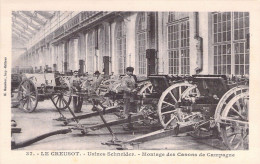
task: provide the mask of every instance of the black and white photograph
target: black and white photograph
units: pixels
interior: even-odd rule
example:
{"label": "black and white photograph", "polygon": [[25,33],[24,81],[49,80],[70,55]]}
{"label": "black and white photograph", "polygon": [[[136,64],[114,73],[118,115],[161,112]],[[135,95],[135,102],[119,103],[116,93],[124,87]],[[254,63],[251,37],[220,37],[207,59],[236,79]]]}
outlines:
{"label": "black and white photograph", "polygon": [[195,11],[186,12],[174,11],[70,11],[30,10],[12,10],[11,15],[11,46],[12,50],[11,71],[11,150],[117,150],[177,150],[250,150],[249,143],[249,104],[250,46],[250,11],[213,11],[209,12]]}

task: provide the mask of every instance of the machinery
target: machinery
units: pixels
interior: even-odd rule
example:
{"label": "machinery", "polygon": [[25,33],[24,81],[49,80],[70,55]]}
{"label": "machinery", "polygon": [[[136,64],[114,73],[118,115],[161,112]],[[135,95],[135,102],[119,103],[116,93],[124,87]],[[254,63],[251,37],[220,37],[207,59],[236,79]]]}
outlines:
{"label": "machinery", "polygon": [[244,78],[242,79],[227,79],[227,77],[223,75],[195,75],[191,77],[185,77],[180,80],[173,81],[167,76],[151,76],[150,80],[153,86],[153,89],[159,93],[163,90],[157,105],[157,112],[160,123],[163,129],[123,142],[121,146],[123,147],[127,144],[132,144],[140,143],[168,136],[189,132],[189,134],[197,138],[216,137],[221,137],[221,138],[228,149],[248,149],[248,141],[249,127],[248,116],[249,94],[248,80]]}
{"label": "machinery", "polygon": [[[150,75],[148,79],[137,83],[137,92],[134,92],[137,109],[137,113],[132,116],[131,122],[141,122],[149,126],[154,124],[161,129],[145,135],[125,141],[119,141],[113,132],[110,127],[116,125],[127,123],[128,119],[118,119],[107,122],[103,115],[109,113],[116,113],[120,118],[120,112],[122,112],[123,98],[123,94],[120,90],[120,80],[114,80],[110,79],[103,82],[97,91],[92,91],[91,88],[82,88],[77,91],[71,92],[67,96],[69,84],[60,78],[52,78],[46,76],[31,76],[23,80],[19,88],[21,98],[20,99],[21,104],[28,112],[32,112],[36,108],[38,100],[42,100],[50,98],[62,116],[62,120],[66,126],[71,122],[75,122],[78,124],[71,129],[78,130],[85,134],[91,131],[106,127],[112,135],[112,140],[105,144],[119,146],[118,149],[123,149],[128,145],[133,145],[164,137],[175,135],[182,133],[187,133],[194,137],[202,139],[212,137],[221,138],[228,149],[248,149],[248,144],[249,124],[248,120],[249,90],[249,79],[241,77],[229,79],[224,75],[204,75],[182,76],[154,75]],[[81,115],[75,116],[69,106],[72,97],[77,98],[77,106],[81,108],[83,101],[88,101],[92,103],[94,112]],[[94,116],[100,116],[103,123],[87,126],[83,125],[78,121]],[[66,118],[61,114],[60,109],[69,108],[73,118]],[[44,77],[45,82],[39,85],[40,77]],[[52,84],[55,80],[56,85]]]}
{"label": "machinery", "polygon": [[59,111],[65,109],[69,106],[71,99],[71,98],[69,90],[69,78],[71,77],[66,76],[62,76],[58,74],[50,73],[41,73],[37,74],[23,74],[23,78],[18,88],[18,92],[17,99],[19,103],[19,108],[23,109],[24,111],[29,113],[33,112],[36,108],[39,101],[43,101],[47,99],[50,99],[53,103],[59,112],[61,112]]}

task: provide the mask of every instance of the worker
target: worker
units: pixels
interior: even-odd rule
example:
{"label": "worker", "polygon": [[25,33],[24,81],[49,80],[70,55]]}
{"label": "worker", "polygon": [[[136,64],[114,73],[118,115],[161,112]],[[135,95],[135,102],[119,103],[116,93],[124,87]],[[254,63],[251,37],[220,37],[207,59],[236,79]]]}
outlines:
{"label": "worker", "polygon": [[124,118],[126,118],[128,119],[128,123],[124,128],[124,130],[132,130],[133,128],[133,126],[131,122],[131,116],[136,109],[136,106],[134,102],[135,95],[134,93],[136,90],[136,81],[137,83],[136,77],[137,76],[133,75],[134,68],[132,67],[127,67],[126,70],[126,74],[121,80],[121,87],[120,87],[123,92],[124,106]]}
{"label": "worker", "polygon": [[111,72],[110,79],[115,79],[116,77],[114,74],[114,72]]}
{"label": "worker", "polygon": [[100,73],[99,71],[95,71],[93,80],[92,85],[93,90],[96,91],[100,85],[103,80],[103,78]]}
{"label": "worker", "polygon": [[[70,80],[70,85],[72,93],[75,92],[77,92],[81,90],[80,84],[80,82],[81,84],[80,79],[78,75],[78,71],[76,69],[73,73],[73,75]],[[83,101],[82,99],[77,96],[73,96],[73,103],[74,113],[80,113],[81,111],[81,105]]]}

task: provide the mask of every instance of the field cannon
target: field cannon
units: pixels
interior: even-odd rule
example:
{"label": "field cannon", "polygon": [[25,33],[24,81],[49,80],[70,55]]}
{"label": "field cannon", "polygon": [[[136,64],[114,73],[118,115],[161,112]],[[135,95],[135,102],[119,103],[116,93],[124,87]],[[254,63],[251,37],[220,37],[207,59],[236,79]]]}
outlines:
{"label": "field cannon", "polygon": [[161,130],[123,142],[122,145],[140,143],[172,135],[177,135],[180,133],[188,133],[194,137],[199,138],[217,137],[222,139],[223,143],[227,146],[228,149],[248,149],[248,139],[249,129],[248,114],[249,94],[248,79],[237,78],[229,79],[223,75],[194,75],[190,77],[173,78],[165,75],[158,75],[156,76],[151,76],[150,80],[153,86],[154,93],[158,93],[159,97],[157,107],[157,113],[160,124],[163,128]]}
{"label": "field cannon", "polygon": [[39,101],[43,101],[47,99],[50,99],[58,110],[62,110],[67,108],[71,101],[71,98],[69,90],[69,78],[71,77],[66,76],[62,76],[58,74],[50,73],[43,73],[39,74],[23,74],[23,78],[20,84],[19,83],[17,99],[19,103],[19,108],[23,109],[24,111],[29,113],[33,112],[36,108]]}

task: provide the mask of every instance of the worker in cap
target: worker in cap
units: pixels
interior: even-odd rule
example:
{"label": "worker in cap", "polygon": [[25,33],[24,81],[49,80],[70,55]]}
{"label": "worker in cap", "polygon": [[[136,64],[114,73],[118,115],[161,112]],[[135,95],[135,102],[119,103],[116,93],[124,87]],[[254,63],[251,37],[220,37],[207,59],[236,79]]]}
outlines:
{"label": "worker in cap", "polygon": [[131,122],[131,116],[133,113],[131,112],[135,112],[136,108],[136,106],[134,102],[135,95],[134,93],[136,90],[136,85],[137,79],[135,75],[133,74],[134,68],[132,67],[127,67],[126,70],[126,75],[122,78],[121,83],[121,89],[123,90],[124,94],[123,93],[124,105],[124,118],[126,118],[128,119],[128,123],[126,127],[123,128],[126,130],[132,130],[133,128],[133,126]]}
{"label": "worker in cap", "polygon": [[102,77],[100,72],[99,71],[95,71],[92,85],[93,90],[96,91],[103,80],[103,77]]}
{"label": "worker in cap", "polygon": [[[73,70],[73,75],[70,79],[70,85],[72,93],[77,92],[81,90],[81,86],[80,88],[81,83],[80,79],[78,75],[78,71],[76,69],[74,72]],[[74,113],[80,113],[81,111],[81,105],[83,101],[82,99],[81,101],[81,98],[77,96],[73,96],[73,103]]]}

